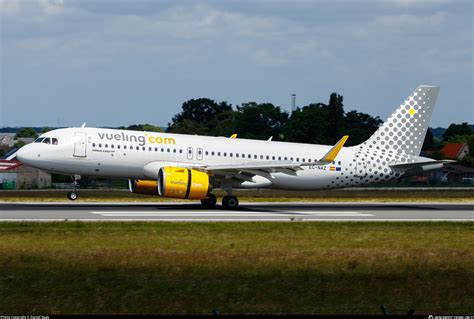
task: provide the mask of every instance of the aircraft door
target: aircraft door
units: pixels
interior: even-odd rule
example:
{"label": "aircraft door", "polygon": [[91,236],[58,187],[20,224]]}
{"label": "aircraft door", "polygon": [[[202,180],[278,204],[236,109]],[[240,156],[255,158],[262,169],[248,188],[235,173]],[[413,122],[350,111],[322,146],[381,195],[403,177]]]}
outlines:
{"label": "aircraft door", "polygon": [[367,174],[367,166],[365,154],[358,153],[356,156],[355,176],[358,177],[365,177]]}
{"label": "aircraft door", "polygon": [[202,160],[203,158],[203,152],[202,148],[198,148],[197,151],[197,160]]}
{"label": "aircraft door", "polygon": [[192,147],[188,147],[187,150],[187,159],[192,160],[193,158],[193,149]]}
{"label": "aircraft door", "polygon": [[75,132],[74,139],[74,152],[73,156],[76,157],[86,157],[86,144],[87,146],[86,140],[87,134],[83,132]]}

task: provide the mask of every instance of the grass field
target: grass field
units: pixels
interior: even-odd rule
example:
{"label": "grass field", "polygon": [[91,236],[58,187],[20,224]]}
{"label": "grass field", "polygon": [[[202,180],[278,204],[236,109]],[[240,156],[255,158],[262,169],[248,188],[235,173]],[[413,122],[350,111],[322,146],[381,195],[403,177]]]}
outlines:
{"label": "grass field", "polygon": [[474,314],[474,223],[163,223],[0,223],[0,314],[210,314],[215,308],[222,314],[304,313],[319,314],[381,314],[380,305],[384,304],[394,314],[406,314],[411,307],[418,314]]}
{"label": "grass field", "polygon": [[[450,190],[433,190],[415,189],[411,188],[404,190],[385,190],[381,189],[365,190],[334,190],[312,191],[285,191],[269,190],[235,191],[234,194],[237,195],[242,202],[291,202],[295,201],[308,202],[391,202],[474,202],[474,188],[471,190],[454,189]],[[105,202],[109,201],[120,202],[156,202],[177,201],[174,199],[169,199],[156,196],[140,195],[131,193],[127,191],[113,190],[79,190],[80,197],[77,201],[88,202]],[[0,201],[7,202],[30,202],[34,201],[49,202],[67,201],[66,194],[68,190],[47,190],[43,191],[0,191]],[[218,196],[222,196],[225,194],[220,191],[213,192]]]}

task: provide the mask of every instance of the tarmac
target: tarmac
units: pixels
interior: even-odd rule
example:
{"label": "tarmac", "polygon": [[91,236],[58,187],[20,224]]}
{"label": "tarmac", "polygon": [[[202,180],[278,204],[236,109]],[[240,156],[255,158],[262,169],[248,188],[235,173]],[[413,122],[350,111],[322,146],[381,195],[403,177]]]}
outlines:
{"label": "tarmac", "polygon": [[20,203],[14,203],[0,202],[0,221],[33,221],[37,222],[58,221],[155,221],[178,222],[254,222],[275,221],[282,222],[353,221],[357,222],[364,221],[402,221],[406,222],[429,221],[474,221],[474,203],[459,204],[455,203],[356,203],[352,202],[324,203],[291,202],[279,203],[268,202],[262,203],[242,203],[237,210],[225,210],[219,205],[213,209],[205,209],[198,203],[167,202],[163,203],[109,202],[105,203],[77,202],[45,203],[36,202]]}

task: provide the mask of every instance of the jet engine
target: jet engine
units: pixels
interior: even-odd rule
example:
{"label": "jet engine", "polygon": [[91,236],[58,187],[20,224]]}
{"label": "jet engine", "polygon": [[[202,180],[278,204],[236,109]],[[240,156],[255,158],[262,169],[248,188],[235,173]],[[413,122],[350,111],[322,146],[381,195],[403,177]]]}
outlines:
{"label": "jet engine", "polygon": [[158,174],[158,188],[157,186],[158,195],[166,197],[184,199],[202,199],[207,198],[210,190],[209,176],[207,173],[191,169],[167,166],[169,167],[161,167]]}
{"label": "jet engine", "polygon": [[157,181],[145,180],[129,180],[129,188],[130,192],[139,194],[150,195],[158,195],[158,186],[157,188],[158,183]]}
{"label": "jet engine", "polygon": [[196,170],[169,166],[160,168],[157,181],[149,180],[129,180],[129,191],[135,193],[149,195],[156,195],[170,198],[187,199],[203,199],[207,198],[210,190],[209,175],[203,172]]}

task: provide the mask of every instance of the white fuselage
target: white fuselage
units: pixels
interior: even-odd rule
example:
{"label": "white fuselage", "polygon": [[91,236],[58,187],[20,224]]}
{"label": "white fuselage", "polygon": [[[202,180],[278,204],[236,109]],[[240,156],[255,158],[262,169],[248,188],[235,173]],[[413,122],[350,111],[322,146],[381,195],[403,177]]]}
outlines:
{"label": "white fuselage", "polygon": [[[42,135],[43,138],[57,139],[57,144],[38,142],[27,145],[18,151],[18,159],[28,165],[47,171],[63,174],[128,179],[145,179],[156,180],[159,168],[164,166],[191,165],[233,165],[263,162],[277,162],[288,161],[301,164],[318,161],[332,146],[219,137],[132,131],[96,128],[67,128],[51,131]],[[346,147],[341,150],[332,164],[326,165],[305,165],[295,174],[273,173],[271,179],[255,176],[252,182],[234,182],[233,188],[257,188],[264,187],[280,189],[306,190],[355,186],[392,179],[401,175],[391,170],[389,164],[390,158],[384,159],[390,154],[373,152],[359,157],[357,147]],[[214,187],[221,187],[217,181]],[[383,158],[383,162],[373,157]]]}

